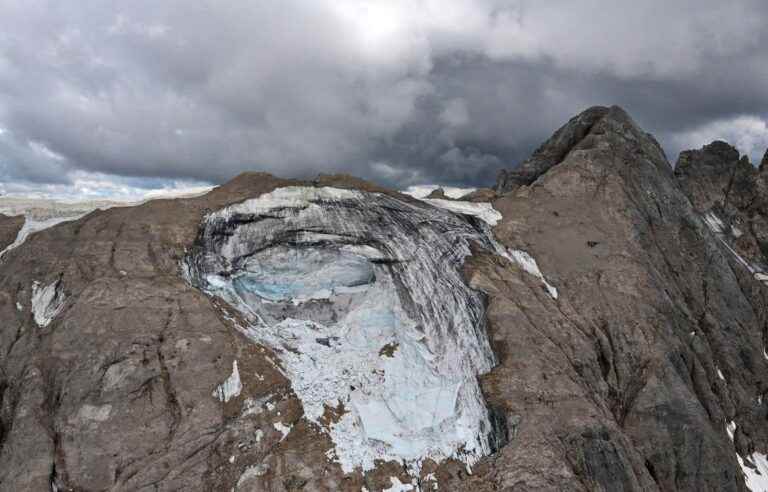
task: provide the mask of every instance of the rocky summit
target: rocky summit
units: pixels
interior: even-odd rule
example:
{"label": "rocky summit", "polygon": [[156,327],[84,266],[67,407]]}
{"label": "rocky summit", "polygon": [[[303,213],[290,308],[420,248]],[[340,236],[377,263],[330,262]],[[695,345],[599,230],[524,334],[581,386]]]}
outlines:
{"label": "rocky summit", "polygon": [[514,491],[768,491],[768,340],[768,169],[754,166],[725,141],[682,153],[673,168],[656,140],[617,107],[595,107],[573,118],[518,167],[502,172],[494,187],[455,200],[438,191],[421,200],[347,176],[321,176],[312,181],[287,180],[260,173],[246,173],[200,197],[154,200],[137,206],[112,208],[32,227],[22,216],[0,216],[0,486],[1,491]]}

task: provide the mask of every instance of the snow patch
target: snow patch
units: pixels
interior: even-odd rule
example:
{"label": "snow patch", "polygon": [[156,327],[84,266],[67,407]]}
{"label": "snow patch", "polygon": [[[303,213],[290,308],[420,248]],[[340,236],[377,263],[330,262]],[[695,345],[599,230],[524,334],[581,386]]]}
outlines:
{"label": "snow patch", "polygon": [[231,399],[240,395],[242,387],[236,359],[233,362],[232,374],[220,385],[216,389],[213,393],[212,396],[223,402],[227,402]]}
{"label": "snow patch", "polygon": [[439,488],[437,478],[435,474],[436,473],[429,473],[424,477],[424,481],[427,482],[431,482],[432,488],[432,490],[438,490]]}
{"label": "snow patch", "polygon": [[274,428],[280,432],[282,433],[281,441],[285,439],[288,435],[292,429],[293,425],[286,425],[279,421],[273,424]]}
{"label": "snow patch", "polygon": [[4,250],[0,251],[0,259],[7,253],[23,244],[31,234],[35,233],[54,226],[61,223],[76,220],[84,215],[77,215],[75,216],[55,217],[43,220],[37,220],[27,216],[21,229],[20,229],[14,242],[7,246]]}
{"label": "snow patch", "polygon": [[719,368],[717,368],[717,372],[719,379],[720,379],[724,381],[726,380],[722,372]]}
{"label": "snow patch", "polygon": [[510,250],[509,255],[510,259],[521,266],[526,272],[541,280],[549,294],[554,299],[558,298],[558,290],[548,282],[540,270],[536,261],[530,254],[522,250]]}
{"label": "snow patch", "polygon": [[740,263],[751,273],[754,274],[756,273],[754,268],[743,258],[729,245],[725,241],[721,236],[720,239],[721,242],[737,260]]}
{"label": "snow patch", "polygon": [[737,428],[737,424],[733,421],[728,422],[728,423],[726,427],[726,431],[731,441],[735,440],[734,439],[735,432]]}
{"label": "snow patch", "polygon": [[490,225],[495,226],[503,217],[500,213],[493,208],[492,204],[485,202],[478,203],[465,201],[456,201],[440,199],[423,199],[423,201],[430,204],[450,211],[456,213],[477,217]]}
{"label": "snow patch", "polygon": [[745,481],[748,489],[753,492],[768,492],[768,460],[765,454],[756,452],[744,459],[737,453],[737,459],[744,475]]}
{"label": "snow patch", "polygon": [[[745,267],[750,273],[754,275],[757,280],[768,282],[768,275],[765,275],[758,271],[748,262],[735,251],[727,242],[724,238],[725,225],[713,212],[709,212],[703,217],[704,221],[710,229],[731,254],[735,257],[737,261]],[[733,229],[737,231],[739,229]]]}
{"label": "snow patch", "polygon": [[724,224],[720,218],[710,211],[703,218],[706,224],[712,232],[718,234],[722,234],[725,228]]}
{"label": "snow patch", "polygon": [[61,282],[57,280],[46,286],[41,288],[39,282],[35,281],[32,285],[31,307],[35,322],[41,327],[45,327],[60,313],[64,306],[65,298],[64,294],[59,287]]}
{"label": "snow patch", "polygon": [[242,409],[241,416],[256,415],[262,413],[262,407],[266,401],[270,397],[263,397],[263,398],[256,400],[248,398],[244,401]]}
{"label": "snow patch", "polygon": [[410,484],[406,483],[402,483],[397,477],[390,477],[390,482],[392,486],[383,490],[383,492],[402,492],[415,491],[417,486]]}

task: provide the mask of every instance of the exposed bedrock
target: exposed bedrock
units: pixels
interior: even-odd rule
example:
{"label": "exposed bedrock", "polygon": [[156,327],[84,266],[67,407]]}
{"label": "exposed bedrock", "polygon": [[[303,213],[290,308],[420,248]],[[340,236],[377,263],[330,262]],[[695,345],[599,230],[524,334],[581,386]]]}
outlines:
{"label": "exposed bedrock", "polygon": [[683,153],[674,171],[658,144],[619,108],[591,108],[564,126],[520,169],[507,174],[496,189],[459,200],[417,200],[347,176],[322,176],[314,181],[283,180],[264,174],[246,174],[198,198],[153,201],[140,206],[99,211],[28,234],[0,258],[0,490],[194,490],[283,491],[443,490],[458,491],[728,491],[759,490],[768,473],[768,401],[766,234],[766,167],[753,168],[725,143]]}
{"label": "exposed bedrock", "polygon": [[[569,133],[575,118],[542,147],[564,149],[564,156],[528,186],[518,186],[493,203],[506,219],[494,230],[500,242],[529,250],[561,293],[557,310],[540,307],[518,287],[491,288],[489,312],[493,346],[500,355],[500,365],[486,381],[486,393],[501,397],[521,419],[520,431],[495,461],[517,462],[504,485],[527,484],[520,490],[534,490],[538,487],[620,490],[741,490],[745,489],[739,459],[767,449],[763,396],[768,382],[768,363],[764,355],[766,320],[766,291],[747,260],[734,253],[708,225],[704,214],[692,204],[657,143],[643,131],[618,107],[589,110],[586,114],[602,114],[582,137],[561,147],[558,134]],[[723,190],[700,190],[709,200],[722,199]],[[480,269],[484,283],[499,285],[492,275]],[[564,470],[575,471],[578,484],[571,483]]]}
{"label": "exposed bedrock", "polygon": [[7,216],[0,213],[0,252],[4,251],[7,247],[13,243],[22,227],[24,223],[24,216]]}

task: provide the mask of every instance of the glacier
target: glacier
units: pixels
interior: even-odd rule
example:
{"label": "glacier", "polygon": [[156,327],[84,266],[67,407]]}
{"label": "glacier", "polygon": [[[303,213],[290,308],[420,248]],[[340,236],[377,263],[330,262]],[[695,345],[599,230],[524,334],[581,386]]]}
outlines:
{"label": "glacier", "polygon": [[[402,462],[415,476],[426,458],[439,462],[452,457],[470,466],[492,451],[494,427],[477,379],[497,363],[487,338],[484,295],[466,285],[461,269],[473,246],[493,253],[499,250],[483,217],[453,213],[431,204],[385,194],[325,187],[286,187],[208,214],[183,264],[188,281],[195,287],[223,300],[247,322],[236,327],[254,342],[269,346],[278,356],[283,371],[304,408],[304,417],[329,435],[335,445],[330,455],[347,472],[373,469],[377,460]],[[337,418],[327,419],[327,409],[336,409]]]}

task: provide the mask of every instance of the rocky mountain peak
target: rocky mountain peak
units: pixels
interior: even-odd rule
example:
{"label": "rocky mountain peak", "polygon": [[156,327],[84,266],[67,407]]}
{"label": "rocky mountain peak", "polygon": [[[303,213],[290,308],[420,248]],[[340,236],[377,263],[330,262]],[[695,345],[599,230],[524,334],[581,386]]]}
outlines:
{"label": "rocky mountain peak", "polygon": [[741,156],[736,148],[724,141],[715,141],[699,149],[682,151],[675,166],[675,176],[694,206],[700,211],[705,211],[711,208],[717,203],[724,208],[734,205],[738,208],[743,208],[754,202],[757,191],[756,179],[758,172],[750,162],[747,156]]}
{"label": "rocky mountain peak", "polygon": [[[733,146],[726,142],[718,140],[704,146],[700,149],[682,151],[675,166],[675,174],[679,176],[688,175],[719,175],[730,176],[737,165],[742,164],[749,164],[747,156],[740,157],[738,150]],[[745,166],[744,170],[748,170]]]}
{"label": "rocky mountain peak", "polygon": [[768,265],[768,184],[764,163],[759,170],[751,164],[747,156],[740,156],[736,148],[725,142],[715,141],[697,150],[689,150],[681,153],[675,170],[676,181],[695,209],[708,218],[710,223],[716,223],[719,230],[724,233],[722,240],[728,243],[733,250],[751,263],[759,265]]}
{"label": "rocky mountain peak", "polygon": [[496,191],[500,193],[506,193],[520,186],[529,185],[550,169],[560,163],[573,151],[587,150],[595,148],[613,148],[634,145],[643,146],[662,161],[666,160],[660,147],[653,137],[640,129],[624,109],[618,106],[596,106],[588,109],[573,118],[558,130],[534,152],[532,156],[514,169],[501,171],[497,180]]}
{"label": "rocky mountain peak", "polygon": [[446,194],[444,189],[440,187],[434,190],[428,194],[426,198],[431,199],[451,199]]}

